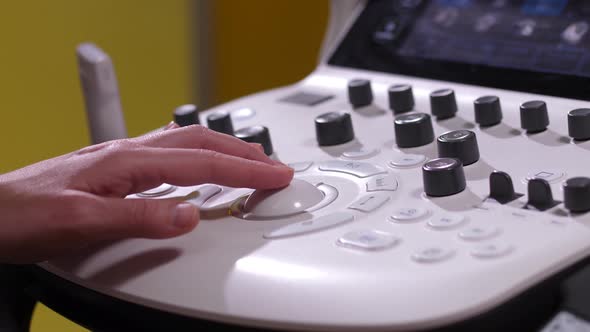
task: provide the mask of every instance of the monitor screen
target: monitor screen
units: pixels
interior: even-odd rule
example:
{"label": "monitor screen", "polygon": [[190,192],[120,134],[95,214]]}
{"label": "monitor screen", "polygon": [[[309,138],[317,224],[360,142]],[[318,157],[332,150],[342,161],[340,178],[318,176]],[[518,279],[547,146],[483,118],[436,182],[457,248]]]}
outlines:
{"label": "monitor screen", "polygon": [[436,0],[429,1],[411,0],[375,0],[368,3],[329,61],[333,65],[401,74],[559,96],[590,100],[590,1],[574,0]]}

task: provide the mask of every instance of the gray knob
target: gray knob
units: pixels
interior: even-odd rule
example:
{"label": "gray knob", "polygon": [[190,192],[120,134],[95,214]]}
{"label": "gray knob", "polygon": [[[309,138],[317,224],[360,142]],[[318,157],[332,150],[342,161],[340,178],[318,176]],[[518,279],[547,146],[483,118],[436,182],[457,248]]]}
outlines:
{"label": "gray knob", "polygon": [[369,105],[373,102],[373,95],[370,81],[365,79],[355,79],[348,82],[348,92],[349,100],[354,108],[361,107]]}
{"label": "gray knob", "polygon": [[396,114],[408,112],[414,109],[415,102],[411,85],[403,84],[391,85],[388,90],[389,106],[395,115]]}
{"label": "gray knob", "polygon": [[231,117],[229,113],[224,111],[217,111],[207,116],[207,126],[212,130],[229,135],[233,135],[234,131],[232,122]]}
{"label": "gray knob", "polygon": [[526,130],[528,134],[529,133],[533,133],[540,132],[545,130],[549,124],[549,120],[547,107],[545,102],[541,101],[529,101],[520,105],[520,110],[521,128]]}
{"label": "gray knob", "polygon": [[451,89],[440,89],[442,90],[437,90],[431,93],[430,96],[431,111],[434,116],[439,120],[449,118],[454,116],[458,109],[456,101],[455,92]]}

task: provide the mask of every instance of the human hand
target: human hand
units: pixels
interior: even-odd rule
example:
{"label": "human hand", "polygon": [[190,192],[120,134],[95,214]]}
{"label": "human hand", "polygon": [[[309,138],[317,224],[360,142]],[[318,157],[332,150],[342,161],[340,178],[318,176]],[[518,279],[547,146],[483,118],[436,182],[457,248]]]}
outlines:
{"label": "human hand", "polygon": [[212,183],[229,186],[262,189],[278,188],[288,185],[293,176],[293,169],[271,159],[264,154],[260,145],[247,143],[233,137],[211,131],[201,126],[191,126],[180,128],[172,124],[163,131],[131,139],[118,140],[87,147],[75,152],[37,163],[0,176],[0,262],[15,263],[26,263],[42,261],[59,254],[101,241],[134,237],[149,238],[167,238],[177,236],[191,231],[199,221],[198,207],[173,199],[123,199],[127,195],[143,191],[165,183],[182,186]]}

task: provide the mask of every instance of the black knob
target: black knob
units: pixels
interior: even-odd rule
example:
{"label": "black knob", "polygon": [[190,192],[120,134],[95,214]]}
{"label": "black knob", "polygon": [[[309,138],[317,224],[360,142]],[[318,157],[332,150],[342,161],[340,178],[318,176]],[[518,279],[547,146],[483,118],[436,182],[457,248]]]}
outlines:
{"label": "black knob", "polygon": [[549,124],[549,120],[547,108],[546,103],[542,101],[529,101],[520,105],[520,110],[521,128],[526,130],[529,133],[533,133],[540,132],[545,130]]}
{"label": "black knob", "polygon": [[196,105],[190,104],[186,104],[178,107],[174,110],[174,122],[178,124],[178,125],[182,127],[191,125],[195,124],[199,124],[198,109]]}
{"label": "black knob", "polygon": [[474,163],[480,159],[479,151],[476,136],[474,132],[467,130],[457,130],[455,131],[447,132],[437,138],[438,155],[442,158],[457,158],[466,166]]}
{"label": "black knob", "polygon": [[528,201],[526,207],[535,209],[541,211],[551,208],[559,203],[553,199],[552,193],[550,185],[546,180],[538,178],[533,178],[528,181]]}
{"label": "black knob", "polygon": [[331,112],[322,114],[315,118],[315,125],[317,142],[321,146],[329,146],[341,144],[348,142],[354,139],[354,131],[350,114],[345,112]]}
{"label": "black knob", "polygon": [[457,105],[454,91],[451,89],[440,89],[442,90],[437,90],[431,93],[430,96],[431,111],[434,116],[439,120],[449,118],[454,116],[458,109]]}
{"label": "black knob", "polygon": [[431,118],[428,114],[422,113],[412,113],[408,114],[405,114],[395,117],[394,124],[396,143],[399,148],[408,148],[422,146],[431,143],[434,139],[434,133]]}
{"label": "black knob", "polygon": [[264,126],[257,125],[253,126],[242,128],[238,130],[234,133],[234,136],[246,142],[253,143],[257,143],[262,145],[264,149],[265,155],[271,155],[273,152],[273,148],[268,128]]}
{"label": "black knob", "polygon": [[224,111],[217,111],[207,116],[207,125],[209,129],[222,133],[230,135],[234,135],[234,131],[232,122],[231,117],[229,113]]}
{"label": "black knob", "polygon": [[495,96],[484,96],[479,98],[474,101],[475,118],[475,122],[482,126],[492,126],[498,124],[502,119],[502,112],[499,97]]}
{"label": "black knob", "polygon": [[466,187],[466,181],[462,164],[458,159],[452,158],[438,158],[425,163],[422,168],[423,172],[423,178],[424,190],[427,195],[436,197],[453,195],[463,191]]}
{"label": "black knob", "polygon": [[391,85],[388,90],[389,106],[394,114],[404,113],[413,110],[415,104],[414,99],[413,93],[411,85],[403,84]]}
{"label": "black knob", "polygon": [[590,109],[576,109],[568,112],[568,126],[569,136],[577,140],[586,140],[590,139]]}
{"label": "black knob", "polygon": [[563,186],[564,192],[564,204],[567,209],[573,212],[583,212],[590,211],[590,178],[584,177],[575,177],[567,180]]}
{"label": "black knob", "polygon": [[350,103],[355,107],[360,107],[370,105],[373,101],[373,95],[370,81],[365,79],[355,79],[348,82],[348,94]]}
{"label": "black knob", "polygon": [[507,173],[499,171],[493,171],[490,175],[489,179],[489,183],[490,191],[489,198],[493,199],[501,204],[505,204],[514,200],[522,196],[522,195],[515,192],[512,180],[510,176]]}

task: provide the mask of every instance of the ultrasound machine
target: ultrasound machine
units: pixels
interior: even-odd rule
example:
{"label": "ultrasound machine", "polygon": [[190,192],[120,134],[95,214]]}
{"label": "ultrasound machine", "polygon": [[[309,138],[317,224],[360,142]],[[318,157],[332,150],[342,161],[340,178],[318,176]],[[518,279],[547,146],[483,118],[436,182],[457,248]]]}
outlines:
{"label": "ultrasound machine", "polygon": [[25,291],[65,316],[96,331],[418,331],[590,331],[590,112],[590,2],[579,0],[404,0],[334,1],[321,59],[316,69],[300,82],[240,98],[198,113],[190,104],[176,109],[174,116],[179,125],[201,124],[249,142],[261,143],[267,154],[290,165],[296,171],[292,184],[280,190],[262,191],[205,184],[186,188],[167,184],[127,197],[157,199],[177,197],[200,207],[202,219],[196,230],[178,238],[163,240],[130,239],[86,249],[30,268]]}

